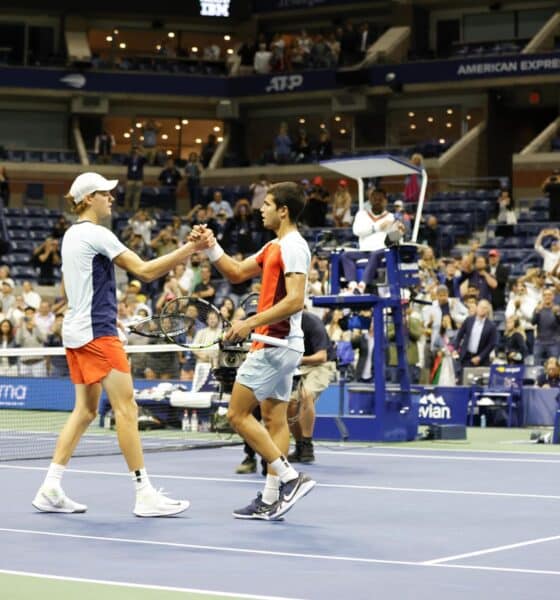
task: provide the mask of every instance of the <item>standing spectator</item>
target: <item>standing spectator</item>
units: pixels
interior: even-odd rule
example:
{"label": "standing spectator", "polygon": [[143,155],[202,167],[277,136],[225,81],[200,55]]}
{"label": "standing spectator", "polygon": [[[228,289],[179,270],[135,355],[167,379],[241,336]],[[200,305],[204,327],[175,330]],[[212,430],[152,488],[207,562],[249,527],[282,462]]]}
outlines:
{"label": "standing spectator", "polygon": [[201,298],[213,304],[216,293],[216,289],[211,282],[211,267],[207,264],[201,266],[200,271],[201,280],[200,283],[196,284],[193,291],[192,296]]}
{"label": "standing spectator", "polygon": [[419,237],[420,243],[426,244],[433,249],[435,256],[439,258],[442,253],[442,236],[437,217],[434,215],[429,215],[426,220],[425,225],[421,228]]}
{"label": "standing spectator", "polygon": [[[56,316],[51,329],[46,337],[45,346],[48,347],[63,347],[62,334],[62,328],[64,316],[62,313],[58,313]],[[49,369],[49,375],[52,377],[67,377],[69,374],[68,364],[65,356],[56,355],[48,357]]]}
{"label": "standing spectator", "polygon": [[[22,324],[17,330],[16,335],[16,343],[18,347],[25,348],[39,348],[43,347],[46,337],[37,326],[35,320],[35,309],[26,306]],[[39,353],[35,356],[24,356],[19,359],[19,375],[24,376],[39,377],[47,375],[46,370],[46,362],[44,357]]]}
{"label": "standing spectator", "polygon": [[456,345],[457,349],[455,357],[459,359],[462,367],[468,367],[489,366],[491,352],[495,349],[498,339],[497,329],[491,318],[491,306],[489,301],[485,300],[480,300],[477,305],[476,311],[476,315],[468,317],[463,323],[456,337]]}
{"label": "standing spectator", "polygon": [[37,310],[41,303],[41,298],[40,294],[36,292],[33,288],[33,284],[29,280],[25,280],[22,284],[22,294],[25,306],[31,306]]}
{"label": "standing spectator", "polygon": [[[0,348],[4,350],[16,347],[15,334],[14,326],[10,320],[4,317],[0,323]],[[0,360],[0,376],[9,377],[17,376],[18,372],[17,361],[17,357],[2,357]]]}
{"label": "standing spectator", "polygon": [[137,211],[139,207],[143,185],[144,173],[144,167],[147,161],[145,157],[141,154],[138,146],[133,146],[130,153],[126,158],[124,163],[127,167],[127,178],[125,190],[124,206],[125,210],[130,210]]}
{"label": "standing spectator", "polygon": [[537,326],[537,330],[534,348],[534,359],[535,365],[541,365],[546,358],[560,356],[560,307],[554,302],[554,291],[550,288],[545,288],[542,295],[542,300],[537,306],[533,315],[532,323]]}
{"label": "standing spectator", "polygon": [[311,48],[310,60],[312,68],[323,69],[334,68],[335,62],[330,47],[323,35],[318,34]]}
{"label": "standing spectator", "polygon": [[524,364],[524,360],[528,353],[525,335],[519,319],[513,316],[506,318],[505,327],[501,348],[508,364]]}
{"label": "standing spectator", "polygon": [[373,42],[374,38],[373,34],[369,28],[369,23],[365,22],[360,25],[359,29],[358,44],[358,53],[361,60],[365,59],[368,49]]}
{"label": "standing spectator", "polygon": [[448,288],[442,284],[436,288],[436,297],[431,306],[427,306],[423,311],[424,327],[430,331],[430,346],[433,351],[436,347],[436,340],[440,332],[443,317],[448,314],[451,319],[452,323],[456,325],[456,328],[461,326],[468,316],[468,310],[458,298],[449,298]]}
{"label": "standing spectator", "polygon": [[35,324],[39,331],[41,332],[43,339],[46,339],[54,324],[55,320],[55,316],[51,309],[51,306],[49,302],[44,299],[40,304],[38,311],[35,314]]}
{"label": "standing spectator", "polygon": [[11,278],[7,277],[2,280],[0,284],[1,288],[0,299],[2,307],[2,312],[9,317],[10,313],[15,306],[16,302],[16,297],[14,293],[15,286],[15,282]]}
{"label": "standing spectator", "polygon": [[160,230],[160,231],[150,244],[157,257],[163,256],[177,249],[179,245],[179,240],[173,236],[170,226],[167,226]]}
{"label": "standing spectator", "polygon": [[340,42],[337,38],[335,32],[331,32],[327,37],[327,42],[326,42],[329,47],[332,57],[333,63],[334,68],[339,64],[340,60],[340,55],[341,47]]}
{"label": "standing spectator", "polygon": [[217,137],[213,134],[209,134],[206,142],[203,146],[201,151],[200,160],[201,163],[204,168],[208,168],[212,158],[217,148]]}
{"label": "standing spectator", "polygon": [[254,224],[258,230],[263,230],[261,209],[269,187],[269,183],[266,176],[262,174],[258,176],[257,180],[250,185],[250,192],[252,193],[251,206]]}
{"label": "standing spectator", "polygon": [[281,72],[285,70],[285,60],[286,44],[284,39],[280,33],[276,33],[273,37],[272,41],[270,45],[271,50],[272,54],[271,59],[271,65],[272,71]]}
{"label": "standing spectator", "polygon": [[326,218],[330,201],[330,194],[323,185],[324,183],[322,176],[316,176],[312,182],[313,185],[309,191],[303,217],[304,222],[311,227],[326,227]]}
{"label": "standing spectator", "polygon": [[272,64],[272,52],[268,50],[266,42],[260,42],[257,50],[254,55],[254,63],[253,63],[255,74],[267,74],[271,72]]}
{"label": "standing spectator", "polygon": [[275,161],[279,164],[285,164],[290,162],[292,150],[292,141],[289,135],[287,122],[281,122],[278,134],[274,140],[274,147],[273,152]]}
{"label": "standing spectator", "polygon": [[237,54],[240,60],[239,71],[239,75],[249,75],[253,73],[254,69],[254,61],[256,50],[256,45],[247,41],[243,41],[237,50]]}
{"label": "standing spectator", "polygon": [[176,209],[176,191],[182,179],[182,175],[175,165],[175,160],[171,157],[167,159],[164,169],[160,173],[158,179],[162,186],[166,187],[172,198],[172,206]]}
{"label": "standing spectator", "polygon": [[405,233],[405,238],[408,239],[410,238],[411,230],[411,219],[410,215],[406,212],[404,204],[402,200],[397,200],[393,203],[395,220],[399,221],[403,225]]}
{"label": "standing spectator", "polygon": [[116,144],[114,136],[106,129],[103,129],[101,133],[96,136],[94,144],[94,152],[96,156],[96,162],[99,164],[110,164],[111,162],[113,150]]}
{"label": "standing spectator", "polygon": [[10,191],[9,178],[5,167],[0,165],[0,197],[3,202],[5,207],[9,207],[10,197]]}
{"label": "standing spectator", "polygon": [[54,269],[61,264],[61,259],[59,251],[59,240],[49,237],[33,251],[33,255],[32,260],[35,265],[39,267],[38,285],[54,285],[56,281]]}
{"label": "standing spectator", "polygon": [[[407,176],[405,180],[404,197],[405,202],[410,203],[416,203],[418,202],[421,189],[421,175],[413,173]],[[423,168],[423,156],[419,153],[414,153],[411,157],[410,162],[415,166],[419,168]]]}
{"label": "standing spectator", "polygon": [[333,154],[332,142],[330,138],[329,133],[326,129],[322,129],[319,135],[319,140],[316,148],[316,152],[317,160],[321,161],[326,160],[332,158]]}
{"label": "standing spectator", "polygon": [[312,150],[312,146],[305,128],[301,127],[298,132],[298,136],[293,147],[295,155],[295,163],[306,163],[310,162],[311,158]]}
{"label": "standing spectator", "polygon": [[552,175],[545,179],[541,188],[543,192],[549,196],[549,217],[550,221],[555,222],[560,221],[560,169],[554,169]]}
{"label": "standing spectator", "polygon": [[57,239],[61,239],[66,231],[70,225],[68,221],[64,215],[61,215],[57,220],[53,227],[51,233],[51,237]]}
{"label": "standing spectator", "polygon": [[305,29],[302,29],[299,35],[295,39],[294,47],[292,55],[292,62],[296,63],[297,66],[305,69],[309,66],[311,50],[313,42]]}
{"label": "standing spectator", "polygon": [[513,318],[520,322],[520,327],[525,333],[529,353],[533,353],[534,339],[534,327],[532,320],[538,301],[533,295],[528,293],[525,283],[519,278],[514,284],[506,307],[505,314],[506,319]]}
{"label": "standing spectator", "polygon": [[192,151],[189,155],[188,160],[185,166],[185,172],[190,203],[191,208],[197,205],[200,200],[200,181],[202,169],[203,168],[199,160],[198,154]]}
{"label": "standing spectator", "polygon": [[340,40],[340,66],[347,66],[355,64],[359,59],[358,48],[359,50],[359,36],[351,22],[347,21],[344,26]]}
{"label": "standing spectator", "polygon": [[139,210],[129,219],[128,223],[131,229],[131,233],[134,235],[140,235],[147,246],[151,243],[151,239],[152,229],[157,225],[156,221],[152,218],[146,210]]}
{"label": "standing spectator", "polygon": [[492,300],[492,292],[499,286],[496,278],[489,273],[485,256],[475,256],[471,253],[466,258],[464,262],[464,268],[460,277],[462,287],[466,286],[476,288],[479,292],[479,299]]}
{"label": "standing spectator", "polygon": [[143,131],[143,143],[144,155],[149,165],[154,165],[156,157],[157,147],[157,139],[160,129],[157,123],[152,118],[144,124]]}
{"label": "standing spectator", "polygon": [[339,180],[337,188],[334,195],[333,206],[333,219],[335,227],[349,227],[352,223],[351,207],[352,199],[351,195],[348,189],[348,183],[346,179]]}
{"label": "standing spectator", "polygon": [[[539,232],[534,244],[535,251],[543,258],[543,271],[547,274],[551,273],[560,259],[560,229],[545,228]],[[543,239],[546,237],[551,237],[553,238],[548,251],[543,245]]]}
{"label": "standing spectator", "polygon": [[491,249],[488,254],[488,272],[497,281],[497,286],[490,289],[492,306],[494,310],[504,310],[506,305],[506,287],[509,279],[510,269],[505,265],[501,264],[500,259],[500,252],[496,249]]}
{"label": "standing spectator", "polygon": [[217,216],[220,212],[224,212],[228,218],[233,217],[233,211],[231,206],[229,202],[223,199],[222,192],[218,190],[214,190],[213,199],[208,205],[208,210],[211,211],[210,216]]}
{"label": "standing spectator", "polygon": [[253,254],[257,249],[254,238],[255,228],[249,203],[247,199],[239,199],[236,204],[233,213],[233,218],[228,220],[224,234],[224,243],[228,250],[228,254],[234,254],[240,252],[245,255]]}
{"label": "standing spectator", "polygon": [[517,224],[517,219],[514,208],[514,204],[509,192],[507,189],[502,189],[497,200],[498,213],[497,214],[497,226],[495,234],[497,236],[501,236],[506,237],[512,235],[514,232],[513,226]]}

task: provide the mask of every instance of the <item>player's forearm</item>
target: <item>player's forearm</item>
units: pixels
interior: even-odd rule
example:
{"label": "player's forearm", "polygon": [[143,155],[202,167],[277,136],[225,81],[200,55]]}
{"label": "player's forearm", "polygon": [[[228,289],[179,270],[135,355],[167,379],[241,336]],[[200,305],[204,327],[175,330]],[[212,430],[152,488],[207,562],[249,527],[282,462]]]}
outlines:
{"label": "player's forearm", "polygon": [[224,254],[217,260],[211,264],[225,277],[232,283],[242,283],[245,279],[242,275],[239,262],[226,254]]}
{"label": "player's forearm", "polygon": [[188,257],[196,252],[195,245],[190,242],[169,253],[149,261],[145,261],[142,266],[141,272],[135,274],[144,281],[149,282],[159,278],[167,274],[178,264],[186,261]]}
{"label": "player's forearm", "polygon": [[252,330],[259,326],[273,324],[279,322],[288,318],[292,315],[302,310],[304,306],[304,297],[294,296],[287,296],[278,303],[265,311],[256,314],[246,320]]}

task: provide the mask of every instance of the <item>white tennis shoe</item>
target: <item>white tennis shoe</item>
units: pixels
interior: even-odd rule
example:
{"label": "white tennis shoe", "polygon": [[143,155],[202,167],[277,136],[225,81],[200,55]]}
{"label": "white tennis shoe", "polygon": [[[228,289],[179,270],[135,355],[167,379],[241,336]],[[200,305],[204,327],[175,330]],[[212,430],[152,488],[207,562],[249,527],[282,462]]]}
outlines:
{"label": "white tennis shoe", "polygon": [[166,496],[161,489],[157,490],[150,486],[149,488],[137,493],[135,506],[133,512],[137,517],[160,517],[177,515],[187,510],[190,506],[190,502],[185,500],[174,500]]}
{"label": "white tennis shoe", "polygon": [[35,508],[41,512],[72,513],[85,513],[87,510],[87,506],[76,502],[70,499],[64,492],[61,487],[49,487],[42,485],[39,489],[32,503]]}

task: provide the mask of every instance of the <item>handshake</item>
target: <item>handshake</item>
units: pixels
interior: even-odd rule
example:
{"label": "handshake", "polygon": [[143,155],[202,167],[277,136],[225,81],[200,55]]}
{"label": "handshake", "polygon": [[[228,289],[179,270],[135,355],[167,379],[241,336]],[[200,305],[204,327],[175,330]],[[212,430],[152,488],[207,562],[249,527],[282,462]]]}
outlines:
{"label": "handshake", "polygon": [[195,251],[205,251],[206,254],[209,260],[213,263],[220,259],[224,252],[220,245],[217,242],[213,232],[204,224],[195,225],[187,237],[188,242],[192,243]]}

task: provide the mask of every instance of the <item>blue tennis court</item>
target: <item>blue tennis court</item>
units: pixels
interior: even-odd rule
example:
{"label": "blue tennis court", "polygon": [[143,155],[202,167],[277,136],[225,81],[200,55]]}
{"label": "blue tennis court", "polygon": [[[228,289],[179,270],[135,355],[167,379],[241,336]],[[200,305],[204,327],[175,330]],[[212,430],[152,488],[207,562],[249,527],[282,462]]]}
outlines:
{"label": "blue tennis court", "polygon": [[[232,472],[242,456],[239,448],[224,448],[192,452],[169,452],[147,455],[147,464],[154,484],[192,502],[192,508],[181,517],[162,519],[138,519],[132,515],[133,489],[121,457],[75,458],[64,480],[68,495],[90,506],[83,515],[39,514],[30,505],[49,461],[25,461],[0,465],[3,493],[0,498],[0,575],[7,598],[19,598],[16,590],[39,574],[43,591],[55,582],[71,582],[83,600],[92,588],[110,600],[123,590],[134,591],[134,597],[196,597],[342,599],[388,598],[393,599],[556,598],[559,583],[560,527],[560,457],[554,453],[488,452],[385,446],[370,447],[346,446],[319,447],[316,464],[306,467],[320,485],[288,514],[283,522],[238,521],[231,517],[231,510],[247,503],[262,486],[260,475],[236,476]],[[8,575],[23,572],[26,577]]]}

